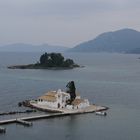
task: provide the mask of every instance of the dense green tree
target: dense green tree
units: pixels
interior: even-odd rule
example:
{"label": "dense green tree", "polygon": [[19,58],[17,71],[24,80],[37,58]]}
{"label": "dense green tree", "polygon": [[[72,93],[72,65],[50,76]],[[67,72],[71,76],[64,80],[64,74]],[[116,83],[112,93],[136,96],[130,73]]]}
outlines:
{"label": "dense green tree", "polygon": [[51,53],[50,55],[52,62],[54,66],[61,66],[62,65],[64,61],[64,57],[59,53]]}
{"label": "dense green tree", "polygon": [[41,55],[40,60],[40,64],[43,65],[47,64],[48,60],[48,54],[47,53],[43,53],[45,54]]}
{"label": "dense green tree", "polygon": [[70,93],[71,99],[70,103],[71,102],[76,98],[76,93],[75,92],[76,90],[74,82],[75,81],[71,81],[66,85],[67,89],[67,93]]}
{"label": "dense green tree", "polygon": [[65,67],[72,66],[74,63],[75,62],[71,59],[66,59],[63,64]]}
{"label": "dense green tree", "polygon": [[79,65],[75,64],[73,60],[71,59],[67,59],[65,60],[61,53],[49,53],[45,52],[45,53],[41,55],[39,60],[38,62],[34,64],[23,65],[11,66],[7,68],[15,69],[19,69],[17,68],[22,69],[46,69],[53,68],[64,69],[62,68],[66,69],[69,69],[77,67],[79,67]]}
{"label": "dense green tree", "polygon": [[40,59],[40,63],[38,63],[42,66],[49,67],[70,67],[74,66],[74,61],[72,59],[68,59],[64,60],[64,58],[61,53],[43,53],[45,54],[41,55]]}

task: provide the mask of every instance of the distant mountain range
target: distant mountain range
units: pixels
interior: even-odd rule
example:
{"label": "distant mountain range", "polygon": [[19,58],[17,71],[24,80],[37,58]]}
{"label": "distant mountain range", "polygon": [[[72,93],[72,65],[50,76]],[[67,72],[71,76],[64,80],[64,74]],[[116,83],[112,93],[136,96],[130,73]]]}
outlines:
{"label": "distant mountain range", "polygon": [[38,45],[27,44],[21,43],[12,44],[1,46],[0,47],[0,52],[50,52],[48,53],[53,52],[108,52],[125,53],[129,53],[140,54],[140,32],[132,29],[123,29],[121,30],[120,30],[112,32],[108,32],[101,34],[94,39],[86,42],[84,42],[72,48],[68,49],[67,47],[50,45],[46,44]]}
{"label": "distant mountain range", "polygon": [[71,49],[67,50],[70,52],[109,52],[126,53],[140,53],[140,32],[137,31],[132,29],[123,29],[121,30],[120,30],[112,32],[107,32],[102,34],[98,36],[94,39],[80,44]]}
{"label": "distant mountain range", "polygon": [[46,44],[38,45],[27,44],[21,43],[14,43],[16,44],[3,45],[5,46],[0,46],[0,52],[63,52],[67,50],[68,48],[61,46],[55,46]]}

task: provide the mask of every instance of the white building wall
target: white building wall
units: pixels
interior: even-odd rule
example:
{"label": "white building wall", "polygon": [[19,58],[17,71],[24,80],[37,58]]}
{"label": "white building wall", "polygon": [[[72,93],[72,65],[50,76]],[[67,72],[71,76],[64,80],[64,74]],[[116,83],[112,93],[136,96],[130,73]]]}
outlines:
{"label": "white building wall", "polygon": [[76,95],[76,99],[80,99],[82,98],[78,95],[77,97]]}
{"label": "white building wall", "polygon": [[59,97],[58,98],[56,102],[41,101],[37,101],[38,104],[41,105],[47,106],[53,108],[58,108],[58,103],[60,106],[60,108],[65,108],[66,107],[68,109],[81,109],[86,107],[89,106],[89,102],[86,98],[85,102],[83,102],[79,104],[74,106],[72,105],[66,105],[66,99],[68,99],[68,97],[66,96],[62,97],[62,95]]}
{"label": "white building wall", "polygon": [[89,106],[89,101],[86,99],[85,101],[79,104],[74,106],[74,109],[82,109]]}
{"label": "white building wall", "polygon": [[71,110],[72,108],[73,110],[73,105],[67,105],[66,108]]}
{"label": "white building wall", "polygon": [[[67,105],[66,102],[66,101],[70,99],[70,95],[67,93],[63,92],[60,90],[58,90],[56,96],[55,94],[56,100],[55,102],[50,102],[42,100],[42,101],[39,100],[38,99],[37,104],[47,106],[51,108],[58,108],[58,103],[60,106],[60,108],[65,108],[66,107],[68,109],[81,109],[86,107],[89,106],[89,102],[88,99],[85,99],[84,102],[80,103],[80,104],[75,106],[71,105]],[[76,99],[80,99],[82,97],[78,96],[77,95]]]}
{"label": "white building wall", "polygon": [[60,108],[65,108],[66,106],[66,102],[69,98],[70,100],[70,95],[66,93],[62,92],[61,92],[59,89],[57,93],[59,93],[55,95],[56,99],[56,102],[51,102],[42,100],[38,100],[37,103],[37,104],[46,106],[54,108],[58,108],[58,103],[60,106]]}
{"label": "white building wall", "polygon": [[58,106],[57,102],[53,102],[43,101],[42,102],[40,101],[36,102],[40,105],[49,106],[47,107],[57,108]]}
{"label": "white building wall", "polygon": [[88,99],[85,99],[85,103],[86,103],[88,107],[90,104]]}

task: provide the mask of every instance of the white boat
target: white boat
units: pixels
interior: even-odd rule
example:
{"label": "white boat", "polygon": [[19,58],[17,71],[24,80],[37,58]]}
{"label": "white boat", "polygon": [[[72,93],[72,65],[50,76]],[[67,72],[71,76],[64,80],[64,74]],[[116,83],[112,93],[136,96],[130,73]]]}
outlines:
{"label": "white boat", "polygon": [[96,111],[95,114],[97,115],[106,116],[108,114],[106,112],[100,111]]}

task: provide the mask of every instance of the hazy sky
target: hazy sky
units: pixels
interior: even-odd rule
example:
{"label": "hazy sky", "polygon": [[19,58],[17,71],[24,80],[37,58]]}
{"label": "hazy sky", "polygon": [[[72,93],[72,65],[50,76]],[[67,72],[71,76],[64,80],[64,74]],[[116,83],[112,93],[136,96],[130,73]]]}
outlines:
{"label": "hazy sky", "polygon": [[52,44],[56,44],[71,47],[81,42],[92,39],[98,35],[103,32],[121,29],[122,28],[132,28],[140,31],[140,0],[0,0],[0,44],[5,44],[21,42],[27,43],[38,44],[47,43]]}

